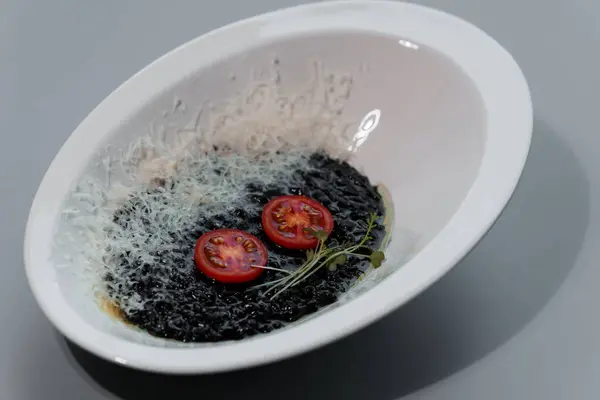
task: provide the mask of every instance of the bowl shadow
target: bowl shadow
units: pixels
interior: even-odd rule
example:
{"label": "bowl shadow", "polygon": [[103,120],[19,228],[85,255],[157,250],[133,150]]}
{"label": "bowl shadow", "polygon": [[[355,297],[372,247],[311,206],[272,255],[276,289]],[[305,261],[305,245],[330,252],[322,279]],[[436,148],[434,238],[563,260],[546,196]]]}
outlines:
{"label": "bowl shadow", "polygon": [[517,333],[540,311],[557,290],[573,266],[584,238],[589,218],[589,181],[575,154],[546,123],[536,120],[530,155],[521,181],[512,199],[498,221],[480,243],[447,275],[418,297],[386,318],[357,333],[321,349],[271,365],[222,374],[198,376],[165,376],[127,369],[100,359],[70,342],[65,343],[76,369],[82,368],[87,379],[122,399],[163,399],[175,394],[214,399],[260,398],[264,400],[321,398],[325,399],[372,400],[397,398],[436,382],[468,366],[500,346]]}

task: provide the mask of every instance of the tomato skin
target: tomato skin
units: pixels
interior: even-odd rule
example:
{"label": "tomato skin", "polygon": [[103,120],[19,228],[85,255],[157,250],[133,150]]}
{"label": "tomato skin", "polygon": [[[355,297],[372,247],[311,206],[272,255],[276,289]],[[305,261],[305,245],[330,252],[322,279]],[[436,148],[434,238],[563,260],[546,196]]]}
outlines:
{"label": "tomato skin", "polygon": [[305,196],[290,195],[277,197],[273,199],[263,208],[262,217],[262,223],[264,231],[268,238],[276,244],[282,247],[295,250],[302,250],[314,248],[318,245],[318,239],[306,232],[305,229],[310,228],[325,231],[329,235],[333,229],[334,223],[333,217],[328,209],[316,200]]}
{"label": "tomato skin", "polygon": [[256,279],[264,272],[263,268],[250,267],[250,265],[266,266],[268,259],[268,251],[262,242],[252,234],[236,229],[218,229],[206,233],[197,240],[194,251],[194,259],[197,269],[210,278],[223,283],[243,283]]}

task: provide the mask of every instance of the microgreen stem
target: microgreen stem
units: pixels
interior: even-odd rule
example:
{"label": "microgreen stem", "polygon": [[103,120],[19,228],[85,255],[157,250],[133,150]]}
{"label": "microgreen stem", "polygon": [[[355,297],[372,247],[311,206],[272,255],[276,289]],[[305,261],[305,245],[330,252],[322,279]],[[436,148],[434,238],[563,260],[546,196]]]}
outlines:
{"label": "microgreen stem", "polygon": [[[367,221],[365,234],[358,244],[346,247],[338,245],[329,249],[325,244],[326,238],[315,235],[319,240],[316,248],[307,255],[307,259],[299,268],[292,272],[277,268],[258,266],[256,267],[274,270],[288,274],[283,277],[273,281],[254,286],[254,289],[270,286],[262,295],[266,295],[274,291],[276,292],[271,296],[271,300],[275,298],[290,288],[299,284],[307,279],[323,267],[331,264],[336,265],[345,262],[346,257],[353,256],[361,259],[370,257],[369,255],[357,253],[360,250],[374,251],[365,244],[372,238],[371,233],[376,224],[379,217],[373,213]],[[345,261],[336,262],[341,256]]]}
{"label": "microgreen stem", "polygon": [[[309,273],[304,276],[304,279],[307,279],[321,268],[326,265],[341,254],[345,254],[345,252],[337,252],[339,253],[335,253],[331,256],[326,259],[317,266],[310,271]],[[294,286],[299,283],[300,283],[297,279],[296,282],[294,282],[292,286]]]}
{"label": "microgreen stem", "polygon": [[250,265],[250,267],[263,269],[268,270],[270,270],[284,273],[290,275],[293,273],[289,271],[284,269],[271,267],[259,265]]}

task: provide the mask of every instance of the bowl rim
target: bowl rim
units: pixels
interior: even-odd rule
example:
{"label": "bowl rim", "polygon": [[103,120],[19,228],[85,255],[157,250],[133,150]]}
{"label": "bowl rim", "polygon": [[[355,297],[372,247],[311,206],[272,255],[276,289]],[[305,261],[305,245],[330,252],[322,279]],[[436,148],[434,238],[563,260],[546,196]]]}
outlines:
{"label": "bowl rim", "polygon": [[[53,160],[40,184],[32,205],[26,227],[24,245],[25,270],[30,287],[41,309],[58,330],[77,345],[106,360],[143,370],[166,373],[190,374],[216,372],[243,368],[280,360],[324,345],[374,322],[414,297],[450,270],[485,234],[507,204],[520,178],[529,150],[533,125],[533,114],[530,93],[525,77],[512,56],[497,42],[477,27],[455,16],[424,6],[385,0],[342,0],[296,6],[251,17],[209,32],[180,46],[154,61],[125,82],[97,106],[74,131]],[[401,39],[411,40],[440,52],[456,63],[472,80],[480,93],[487,111],[486,143],[479,172],[461,205],[447,224],[414,258],[372,290],[324,314],[287,329],[237,342],[197,348],[163,348],[134,343],[97,330],[81,318],[66,301],[60,289],[49,257],[54,226],[64,195],[101,141],[122,121],[163,89],[170,86],[203,65],[207,65],[222,57],[224,47],[229,55],[262,41],[304,32],[334,32],[342,29],[394,35]]]}

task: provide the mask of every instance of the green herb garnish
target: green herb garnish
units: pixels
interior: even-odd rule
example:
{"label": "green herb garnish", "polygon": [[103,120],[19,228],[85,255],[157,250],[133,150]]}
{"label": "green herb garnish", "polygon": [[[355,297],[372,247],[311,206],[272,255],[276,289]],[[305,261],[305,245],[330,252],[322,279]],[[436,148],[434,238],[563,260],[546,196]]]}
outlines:
{"label": "green herb garnish", "polygon": [[271,300],[288,289],[304,281],[321,268],[326,267],[333,270],[347,262],[349,256],[361,258],[369,259],[374,268],[379,268],[386,257],[383,252],[379,250],[374,250],[365,245],[372,238],[371,233],[379,218],[376,214],[372,214],[367,222],[366,232],[361,241],[355,245],[337,245],[329,248],[326,244],[328,237],[327,232],[320,230],[318,231],[313,229],[305,230],[318,239],[318,243],[315,249],[306,251],[306,259],[302,265],[294,271],[289,272],[285,277],[259,285],[254,288],[269,287],[263,294],[273,293]]}
{"label": "green herb garnish", "polygon": [[384,252],[380,251],[376,251],[371,254],[370,259],[371,264],[376,268],[380,267],[385,258]]}

